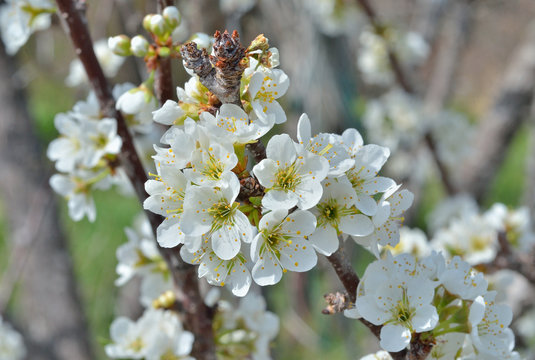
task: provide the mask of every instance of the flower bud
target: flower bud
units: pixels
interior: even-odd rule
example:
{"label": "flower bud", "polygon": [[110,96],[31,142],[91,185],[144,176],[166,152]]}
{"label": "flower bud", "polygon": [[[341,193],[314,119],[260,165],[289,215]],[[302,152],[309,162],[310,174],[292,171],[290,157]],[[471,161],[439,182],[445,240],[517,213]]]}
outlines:
{"label": "flower bud", "polygon": [[168,57],[170,55],[171,51],[168,47],[160,47],[158,51],[158,55],[161,57]]}
{"label": "flower bud", "polygon": [[162,15],[156,14],[151,17],[150,22],[150,31],[154,34],[159,37],[165,34],[166,26],[165,20]]}
{"label": "flower bud", "polygon": [[142,24],[144,29],[149,32],[151,32],[151,20],[154,15],[152,14],[147,14],[143,19],[143,20]]}
{"label": "flower bud", "polygon": [[247,52],[251,52],[259,50],[261,51],[265,51],[269,49],[269,43],[267,38],[262,34],[259,34],[251,43],[251,44],[247,50],[249,51]]}
{"label": "flower bud", "polygon": [[108,40],[108,46],[113,53],[120,56],[127,56],[131,55],[130,50],[130,39],[128,36],[124,35],[117,35],[119,36],[109,37]]}
{"label": "flower bud", "polygon": [[131,43],[131,48],[132,54],[139,57],[143,57],[146,55],[149,48],[149,44],[147,40],[142,36],[141,35],[137,35],[132,38]]}
{"label": "flower bud", "polygon": [[173,29],[179,25],[181,21],[181,15],[178,9],[174,6],[169,6],[164,9],[162,13],[164,18],[166,21],[169,27]]}

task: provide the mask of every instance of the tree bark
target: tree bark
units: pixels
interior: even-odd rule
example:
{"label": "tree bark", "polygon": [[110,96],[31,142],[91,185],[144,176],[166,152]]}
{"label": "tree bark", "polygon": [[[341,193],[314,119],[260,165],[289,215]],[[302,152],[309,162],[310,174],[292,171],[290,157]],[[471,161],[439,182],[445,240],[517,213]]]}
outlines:
{"label": "tree bark", "polygon": [[[86,321],[76,285],[71,258],[67,248],[66,240],[58,220],[58,209],[54,194],[48,184],[50,169],[45,165],[42,149],[34,132],[32,122],[28,113],[24,92],[17,88],[12,75],[15,73],[14,65],[0,46],[0,101],[0,165],[3,170],[0,177],[0,191],[6,212],[9,229],[8,240],[12,250],[8,273],[13,285],[20,279],[20,319],[16,319],[21,325],[28,344],[32,344],[28,350],[28,358],[34,360],[49,360],[66,359],[88,360],[93,358]],[[10,294],[3,293],[3,297],[8,299]],[[12,287],[8,286],[6,291],[11,292]]]}

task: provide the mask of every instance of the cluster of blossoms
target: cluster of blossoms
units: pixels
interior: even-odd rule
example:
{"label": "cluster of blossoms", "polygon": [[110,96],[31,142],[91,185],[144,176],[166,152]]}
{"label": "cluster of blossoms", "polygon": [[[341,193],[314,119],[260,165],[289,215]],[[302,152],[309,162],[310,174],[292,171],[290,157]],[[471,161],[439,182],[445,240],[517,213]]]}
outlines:
{"label": "cluster of blossoms", "polygon": [[49,27],[51,22],[51,14],[55,12],[55,6],[53,0],[6,0],[0,7],[0,34],[4,43],[7,53],[11,55],[15,54],[28,40],[31,34],[36,31],[43,30]]}
{"label": "cluster of blossoms", "polygon": [[[412,194],[399,188],[392,179],[377,176],[389,155],[388,149],[375,145],[364,145],[361,135],[352,128],[339,135],[322,133],[312,137],[309,118],[304,114],[299,120],[297,142],[285,134],[273,136],[267,145],[266,156],[249,170],[245,148],[246,144],[254,144],[276,124],[286,122],[286,115],[278,101],[288,88],[290,79],[278,68],[278,50],[268,48],[267,39],[259,36],[248,49],[248,63],[241,79],[241,106],[225,103],[215,110],[209,93],[197,76],[193,75],[184,88],[177,88],[178,103],[170,100],[154,113],[154,121],[171,126],[160,141],[169,147],[156,147],[155,159],[157,175],[146,183],[146,191],[150,195],[144,204],[145,208],[166,218],[157,230],[157,242],[164,247],[181,246],[181,255],[186,262],[199,265],[199,275],[213,285],[228,286],[235,295],[244,297],[253,281],[261,286],[277,284],[286,271],[306,272],[317,264],[316,252],[329,256],[339,248],[339,235],[348,235],[378,255],[378,245],[395,245],[399,239],[398,229],[403,213],[412,203]],[[249,194],[244,188],[251,182],[256,184],[256,194]],[[212,53],[218,51],[215,43]]]}
{"label": "cluster of blossoms", "polygon": [[413,32],[401,33],[391,29],[386,29],[384,34],[379,35],[369,30],[363,31],[360,35],[360,43],[361,47],[357,60],[357,64],[365,82],[374,85],[379,85],[385,87],[389,87],[393,84],[395,80],[393,72],[390,66],[389,55],[389,51],[395,52],[399,57],[401,62],[406,66],[416,66],[422,64],[428,56],[429,50],[428,45],[419,33]]}
{"label": "cluster of blossoms", "polygon": [[[436,144],[437,154],[443,164],[454,173],[458,163],[470,153],[474,130],[465,116],[452,111],[441,111],[435,114],[428,114],[425,110],[422,101],[400,89],[394,87],[379,97],[368,101],[363,116],[363,121],[371,140],[389,148],[393,153],[395,157],[393,164],[389,169],[391,173],[401,176],[406,176],[408,171],[413,171],[410,165],[413,162],[418,145],[422,143],[425,135],[430,134]],[[419,164],[431,164],[430,158],[424,158]],[[430,166],[419,166],[421,172]]]}
{"label": "cluster of blossoms", "polygon": [[482,273],[478,273],[466,262],[457,256],[447,262],[440,253],[434,253],[417,261],[412,255],[404,254],[393,256],[389,253],[383,258],[376,261],[368,266],[357,290],[357,300],[354,308],[346,311],[346,316],[354,318],[362,318],[376,325],[382,325],[380,339],[381,347],[387,351],[394,352],[401,351],[410,344],[412,338],[418,337],[419,341],[437,344],[430,356],[434,359],[519,359],[518,353],[512,351],[514,347],[514,336],[509,326],[512,319],[512,311],[510,307],[495,302],[496,291],[487,291],[488,284]]}
{"label": "cluster of blossoms", "polygon": [[[47,155],[51,161],[55,161],[56,169],[64,174],[54,174],[50,180],[51,187],[58,193],[68,199],[69,216],[76,221],[80,220],[86,215],[91,222],[96,219],[96,208],[90,191],[94,189],[108,189],[114,181],[121,178],[120,172],[115,171],[115,164],[117,156],[121,149],[122,141],[117,132],[117,123],[115,118],[107,118],[101,116],[98,102],[95,95],[91,92],[86,101],[77,102],[70,112],[57,114],[54,120],[54,124],[60,135],[57,139],[53,140],[48,147]],[[114,91],[116,93],[125,91],[122,86],[118,86]]]}
{"label": "cluster of blossoms", "polygon": [[13,329],[11,325],[4,320],[0,317],[0,359],[11,360],[21,360],[25,358],[26,353],[26,349],[21,335],[17,331]]}
{"label": "cluster of blossoms", "polygon": [[[113,93],[132,133],[145,134],[155,133],[154,122],[170,127],[154,147],[154,175],[144,184],[148,196],[142,207],[163,217],[154,238],[147,220],[140,220],[136,229],[125,230],[129,241],[118,249],[117,286],[121,286],[135,276],[142,277],[140,301],[146,312],[136,321],[121,317],[112,322],[106,353],[110,358],[157,359],[189,359],[195,338],[176,312],[171,274],[157,247],[176,248],[185,262],[198,266],[198,276],[214,286],[227,287],[234,295],[242,298],[238,307],[207,295],[206,302],[216,310],[213,327],[218,355],[225,359],[247,357],[269,359],[269,345],[279,331],[279,318],[267,311],[264,299],[250,291],[253,282],[262,287],[278,283],[286,271],[307,272],[317,265],[318,253],[328,257],[338,250],[341,240],[350,237],[378,258],[369,265],[358,287],[356,304],[345,314],[381,326],[381,348],[393,352],[406,348],[415,339],[424,344],[436,344],[430,357],[437,359],[461,358],[515,359],[510,308],[495,301],[496,293],[488,290],[488,280],[470,266],[495,258],[497,233],[503,231],[518,250],[531,249],[534,237],[530,231],[529,216],[525,211],[511,212],[499,204],[483,215],[466,213],[435,234],[430,246],[423,232],[401,228],[404,211],[412,205],[413,195],[389,178],[378,175],[391,154],[389,148],[365,143],[357,130],[348,128],[342,135],[327,133],[313,135],[309,118],[305,113],[299,118],[296,140],[285,134],[271,136],[263,153],[262,138],[277,125],[288,121],[280,102],[290,86],[289,77],[279,68],[279,54],[261,34],[244,50],[237,35],[216,33],[215,39],[197,33],[183,46],[186,32],[179,11],[170,5],[160,14],[148,14],[142,24],[151,37],[118,35],[107,40],[114,55],[103,51],[99,57],[110,64],[108,75],[113,77],[125,56],[143,57],[150,75],[140,86],[121,85]],[[55,174],[49,182],[55,191],[68,198],[69,214],[75,221],[87,216],[92,222],[96,215],[91,190],[107,188],[124,179],[117,158],[122,145],[115,119],[101,116],[94,93],[87,100],[76,104],[71,112],[59,114],[54,121],[61,136],[50,144],[48,155],[62,174]],[[365,121],[377,142],[397,150],[419,141],[428,130],[441,132],[452,117],[461,129],[466,122],[450,113],[441,113],[437,121],[427,122],[420,102],[399,90],[392,90],[368,106]],[[368,83],[391,85],[393,77],[387,61],[389,48],[394,46],[404,62],[414,66],[427,56],[427,47],[417,35],[389,32],[384,38],[365,31],[362,36],[362,52],[358,63]],[[180,55],[191,78],[177,90],[178,101],[168,100],[160,107],[154,92],[154,79],[159,60]],[[244,54],[235,65],[240,71],[238,100],[222,103],[206,81],[207,75],[224,65],[229,46],[236,45]],[[451,136],[437,150],[452,165],[459,157],[458,137]],[[79,63],[74,63],[68,83],[74,86],[83,82]],[[208,61],[200,71],[187,55],[187,50]],[[326,1],[323,11],[339,16],[335,3]],[[253,2],[221,3],[247,11]],[[386,352],[373,356],[389,358]]]}
{"label": "cluster of blossoms", "polygon": [[509,209],[503,204],[497,203],[481,215],[477,210],[465,211],[459,216],[452,217],[446,226],[436,231],[429,244],[433,248],[441,251],[452,256],[458,255],[470,264],[475,265],[493,261],[499,248],[498,238],[500,233],[503,233],[513,249],[522,252],[528,252],[532,250],[535,243],[535,234],[532,230],[529,210],[525,207],[517,209]]}
{"label": "cluster of blossoms", "polygon": [[[114,320],[110,328],[111,343],[106,346],[106,354],[111,358],[152,359],[156,360],[175,359],[192,359],[189,355],[191,351],[194,338],[190,332],[184,330],[177,314],[173,309],[175,298],[168,268],[158,251],[150,225],[144,216],[139,216],[136,220],[133,228],[125,228],[128,241],[117,249],[118,264],[116,270],[119,277],[116,282],[116,286],[122,286],[136,276],[141,277],[140,302],[145,309],[142,316],[135,322],[125,317],[120,317]],[[276,315],[266,310],[266,305],[262,296],[251,293],[242,298],[237,309],[231,301],[220,300],[218,292],[212,290],[206,294],[206,303],[216,309],[213,327],[215,334],[217,351],[221,359],[234,359],[250,356],[254,359],[269,359],[269,345],[278,333],[279,320]]]}

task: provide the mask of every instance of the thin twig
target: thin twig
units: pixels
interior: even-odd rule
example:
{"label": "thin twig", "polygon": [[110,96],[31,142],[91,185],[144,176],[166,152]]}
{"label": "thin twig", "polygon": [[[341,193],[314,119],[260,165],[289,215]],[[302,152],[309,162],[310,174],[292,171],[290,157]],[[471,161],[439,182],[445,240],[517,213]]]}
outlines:
{"label": "thin twig", "polygon": [[[68,27],[67,31],[73,43],[75,50],[85,69],[88,77],[97,97],[103,115],[117,119],[118,135],[122,138],[123,144],[119,159],[141,202],[147,198],[144,188],[147,176],[135,149],[132,137],[129,132],[125,121],[122,115],[115,107],[115,102],[104,74],[93,50],[92,42],[84,17],[77,9],[75,2],[71,0],[56,0],[61,17]],[[205,306],[199,290],[196,272],[194,267],[183,262],[177,249],[167,249],[159,248],[162,255],[166,261],[173,277],[177,293],[177,298],[181,301],[186,312],[184,326],[195,334],[196,340],[191,354],[199,359],[215,359],[215,350],[210,309]],[[161,218],[154,213],[146,212],[154,233],[161,222]]]}
{"label": "thin twig", "polygon": [[[158,57],[158,65],[156,74],[155,83],[156,96],[162,106],[168,99],[173,99],[174,95],[173,83],[172,74],[172,61],[171,57],[164,57],[166,58]],[[157,5],[157,10],[160,14],[166,6],[174,6],[174,0],[158,0]]]}
{"label": "thin twig", "polygon": [[[331,255],[326,257],[331,264],[342,284],[347,292],[350,303],[355,304],[357,296],[357,288],[360,280],[350,263],[345,256],[342,248],[339,248],[336,252]],[[358,320],[363,324],[379,339],[382,326],[377,326],[362,318]],[[395,353],[390,353],[393,359],[398,360],[402,360],[406,358],[407,351],[405,350]],[[425,357],[421,357],[420,359],[425,359]]]}

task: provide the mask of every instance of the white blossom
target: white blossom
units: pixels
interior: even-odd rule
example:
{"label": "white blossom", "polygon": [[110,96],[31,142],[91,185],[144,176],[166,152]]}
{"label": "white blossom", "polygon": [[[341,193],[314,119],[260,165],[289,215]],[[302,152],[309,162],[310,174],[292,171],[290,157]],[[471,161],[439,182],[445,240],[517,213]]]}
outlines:
{"label": "white blossom", "polygon": [[[258,118],[265,122],[269,122],[269,116],[274,115],[276,124],[280,124],[286,122],[286,114],[277,100],[285,94],[289,86],[289,78],[281,69],[271,69],[262,66],[252,73],[248,87],[248,91],[251,101],[251,105]],[[251,71],[256,68],[256,60],[251,58],[249,70],[243,74],[247,77]]]}
{"label": "white blossom", "polygon": [[144,208],[150,211],[165,217],[164,221],[157,227],[157,239],[160,246],[168,248],[174,247],[180,244],[185,244],[190,248],[197,248],[200,244],[200,236],[186,236],[183,231],[180,221],[184,212],[184,199],[189,182],[183,173],[178,169],[172,166],[164,165],[158,166],[159,174],[154,180],[148,180],[145,184],[145,189],[150,196],[143,203]]}
{"label": "white blossom", "polygon": [[124,358],[154,360],[160,360],[166,356],[169,357],[173,356],[183,360],[194,359],[188,356],[191,351],[194,339],[193,334],[183,330],[182,326],[177,316],[171,312],[167,311],[149,309],[144,312],[141,318],[134,322],[126,317],[120,317],[114,320],[110,328],[110,332],[112,343],[105,347],[106,355],[112,358],[116,358],[120,359]]}
{"label": "white blossom", "polygon": [[414,196],[411,192],[405,189],[398,192],[400,185],[396,185],[389,189],[384,193],[379,202],[376,213],[371,217],[375,228],[374,232],[367,236],[363,237],[353,237],[356,242],[364,246],[377,256],[379,255],[378,245],[395,247],[398,243],[400,238],[399,229],[404,220],[403,214],[412,204]]}
{"label": "white blossom", "polygon": [[[299,120],[297,128],[297,137],[300,144],[304,146],[308,151],[326,158],[329,164],[328,176],[338,176],[344,173],[351,168],[352,168],[355,162],[351,157],[350,151],[344,141],[350,138],[347,135],[345,140],[342,136],[328,133],[319,133],[312,138],[310,120],[306,114],[302,114]],[[353,129],[356,133],[360,136],[357,131]]]}
{"label": "white blossom", "polygon": [[303,210],[308,209],[317,204],[322,194],[321,182],[326,176],[329,168],[327,160],[306,150],[302,145],[294,143],[287,134],[272,136],[266,148],[266,158],[253,167],[253,173],[258,179],[261,185],[265,187],[266,193],[262,200],[262,205],[270,210],[283,209],[289,209],[295,206]]}
{"label": "white blossom", "polygon": [[147,133],[151,130],[151,126],[153,117],[153,113],[158,107],[158,102],[150,88],[147,85],[143,84],[138,87],[132,88],[128,91],[124,92],[117,100],[116,104],[116,108],[125,114],[125,119],[131,128],[142,133]]}
{"label": "white blossom", "polygon": [[267,133],[274,126],[274,118],[270,117],[266,123],[258,120],[250,121],[246,112],[236,105],[232,104],[223,104],[215,116],[207,112],[203,112],[200,116],[203,125],[216,137],[223,138],[232,143],[243,144],[249,143],[258,139]]}
{"label": "white blossom", "polygon": [[[114,77],[117,73],[124,62],[125,58],[114,54],[108,46],[108,39],[100,39],[94,43],[94,48],[95,54],[103,70],[106,77]],[[79,59],[76,59],[71,62],[70,67],[69,74],[65,80],[65,84],[70,87],[74,87],[82,85],[88,82],[87,76],[83,66]]]}
{"label": "white blossom", "polygon": [[496,292],[489,292],[483,296],[479,296],[475,299],[470,308],[469,319],[471,326],[470,338],[477,352],[489,359],[493,360],[504,359],[511,355],[514,345],[514,336],[512,330],[508,327],[512,320],[512,309],[506,305],[500,304],[496,304],[494,300]]}
{"label": "white blossom", "polygon": [[317,205],[310,210],[317,218],[317,228],[308,238],[318,252],[328,256],[337,250],[339,246],[338,236],[343,233],[354,236],[366,236],[374,231],[374,226],[369,217],[360,213],[355,207],[356,200],[352,186],[347,179],[342,178],[338,179],[327,178],[322,182],[323,190],[322,197]]}
{"label": "white blossom", "polygon": [[239,203],[235,202],[241,186],[232,172],[227,185],[220,188],[203,187],[191,186],[183,202],[188,205],[184,209],[180,223],[182,231],[189,236],[200,236],[206,234],[210,235],[212,248],[217,256],[224,260],[229,260],[235,257],[240,250],[242,242],[250,243],[253,236],[253,230],[247,217],[238,209]]}
{"label": "white blossom", "polygon": [[252,282],[250,272],[247,266],[248,261],[246,255],[240,252],[236,256],[229,260],[224,260],[217,256],[211,247],[209,239],[206,239],[198,250],[193,251],[189,251],[186,247],[182,247],[180,252],[183,260],[191,264],[199,265],[198,270],[199,278],[205,277],[209,284],[219,286],[227,286],[235,296],[244,297],[248,292]]}
{"label": "white blossom", "polygon": [[52,1],[48,0],[6,0],[4,4],[0,5],[0,34],[6,48],[6,52],[10,55],[14,55],[28,40],[32,33],[36,31],[43,30],[49,27],[51,23],[51,14],[55,12],[55,7]]}
{"label": "white blossom", "polygon": [[252,270],[253,281],[262,286],[273,285],[280,281],[283,273],[287,271],[306,272],[317,264],[317,256],[311,243],[306,239],[316,228],[316,219],[309,211],[297,210],[288,215],[288,210],[280,209],[269,212],[263,216],[259,225],[259,232],[254,239],[251,245],[251,258],[255,264]]}
{"label": "white blossom", "polygon": [[483,275],[472,269],[470,265],[459,257],[455,256],[451,261],[449,261],[444,271],[440,276],[440,282],[449,292],[458,296],[462,299],[469,300],[473,300],[478,296],[482,295],[486,292],[488,284]]}
{"label": "white blossom", "polygon": [[412,334],[431,330],[437,325],[438,315],[435,307],[431,305],[434,295],[434,284],[428,279],[417,271],[417,264],[412,256],[405,254],[394,257],[387,253],[387,258],[376,261],[367,267],[362,280],[359,285],[356,306],[361,316],[375,325],[382,325],[380,337],[380,344],[384,350],[396,352],[405,348],[410,342]]}
{"label": "white blossom", "polygon": [[8,323],[0,316],[0,359],[5,360],[21,360],[25,358],[26,354],[26,349],[24,344],[23,337]]}

